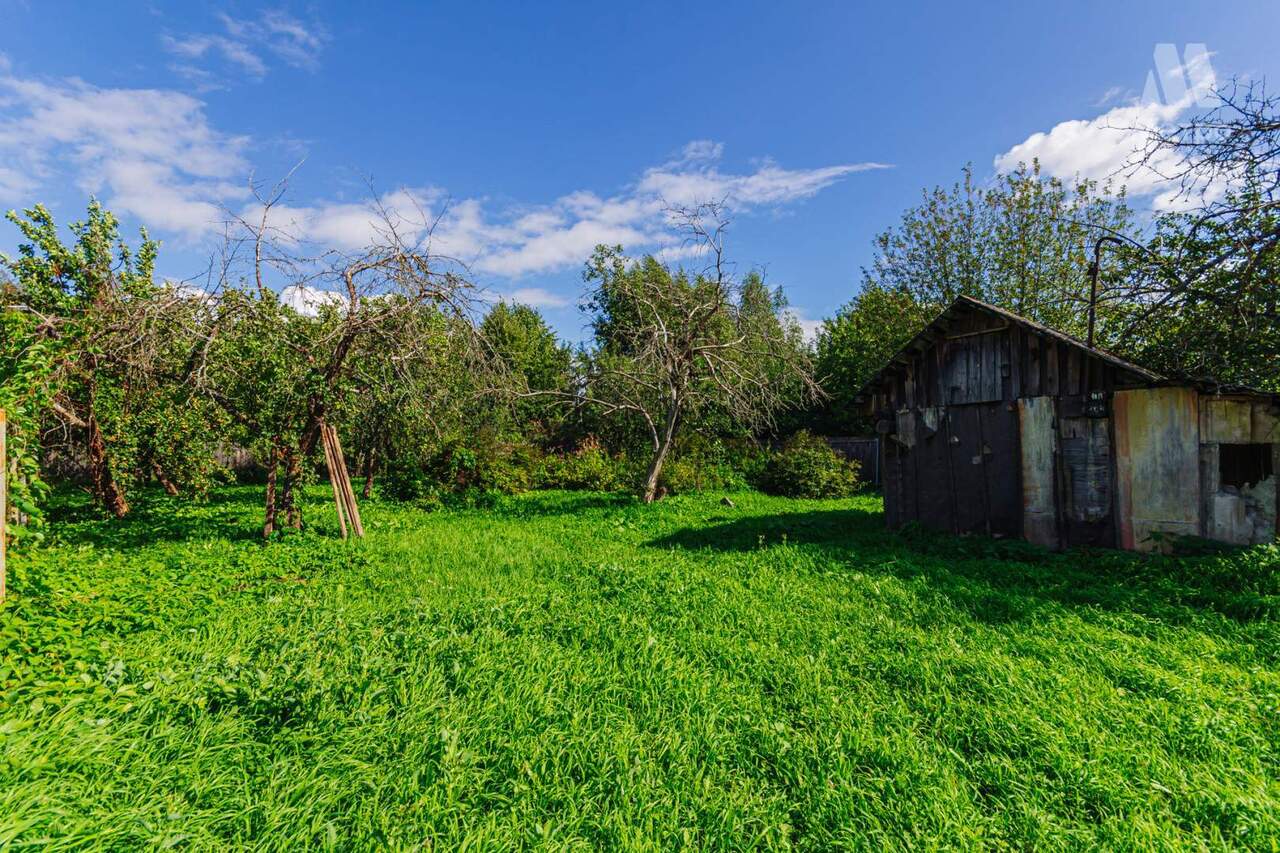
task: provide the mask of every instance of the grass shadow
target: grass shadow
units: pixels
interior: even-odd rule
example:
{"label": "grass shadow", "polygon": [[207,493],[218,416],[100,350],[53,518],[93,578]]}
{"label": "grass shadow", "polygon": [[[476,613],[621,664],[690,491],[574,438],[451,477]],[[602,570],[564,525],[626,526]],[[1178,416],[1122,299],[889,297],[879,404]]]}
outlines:
{"label": "grass shadow", "polygon": [[1182,624],[1212,613],[1236,622],[1266,622],[1280,617],[1280,550],[1273,546],[1231,550],[1205,548],[1180,557],[1097,549],[1055,552],[1021,541],[941,534],[912,526],[899,531],[886,530],[882,513],[855,509],[840,509],[751,516],[676,531],[645,543],[652,548],[741,552],[784,546],[816,550],[827,565],[865,574],[883,574],[905,579],[921,579],[984,622],[1021,621],[1034,618],[1050,605],[1136,614]]}
{"label": "grass shadow", "polygon": [[52,497],[48,511],[48,520],[53,544],[76,546],[82,545],[123,550],[155,543],[215,539],[234,541],[261,539],[260,501],[253,500],[258,490],[251,487],[235,487],[229,490],[218,490],[196,503],[186,496],[171,497],[158,489],[144,489],[131,494],[131,510],[124,519],[110,519],[83,490],[67,488],[57,490]]}
{"label": "grass shadow", "polygon": [[499,505],[500,510],[506,517],[531,517],[565,515],[574,515],[595,510],[615,510],[639,505],[639,499],[632,494],[624,492],[587,492],[547,491],[535,492],[504,499]]}

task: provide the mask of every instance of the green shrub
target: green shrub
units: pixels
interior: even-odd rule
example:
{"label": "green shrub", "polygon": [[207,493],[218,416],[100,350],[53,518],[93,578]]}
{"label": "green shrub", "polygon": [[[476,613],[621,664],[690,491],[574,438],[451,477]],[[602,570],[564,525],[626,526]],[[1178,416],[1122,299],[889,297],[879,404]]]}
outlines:
{"label": "green shrub", "polygon": [[474,491],[513,494],[528,490],[532,484],[532,451],[525,446],[496,443],[479,443],[473,446],[459,443],[446,444],[428,463],[428,470],[445,491],[456,493]]}
{"label": "green shrub", "polygon": [[532,487],[538,462],[535,450],[526,445],[480,440],[469,443],[451,439],[423,461],[391,465],[383,476],[382,492],[396,500],[411,501],[432,505],[460,503],[467,506],[485,505],[482,496],[488,494],[516,494]]}
{"label": "green shrub", "polygon": [[826,498],[847,497],[858,491],[862,485],[858,477],[859,467],[857,462],[845,459],[833,451],[823,439],[813,436],[806,431],[800,431],[787,440],[781,449],[770,456],[759,478],[758,485],[761,490],[770,494],[800,498]]}
{"label": "green shrub", "polygon": [[536,487],[542,489],[613,491],[623,487],[631,480],[625,457],[611,457],[596,438],[587,437],[574,452],[565,454],[550,454],[542,459],[534,478]]}
{"label": "green shrub", "polygon": [[745,438],[727,439],[694,433],[679,444],[674,455],[665,465],[660,480],[660,485],[672,494],[687,494],[702,491],[741,491],[749,488],[753,477],[763,464],[764,453],[754,441]]}

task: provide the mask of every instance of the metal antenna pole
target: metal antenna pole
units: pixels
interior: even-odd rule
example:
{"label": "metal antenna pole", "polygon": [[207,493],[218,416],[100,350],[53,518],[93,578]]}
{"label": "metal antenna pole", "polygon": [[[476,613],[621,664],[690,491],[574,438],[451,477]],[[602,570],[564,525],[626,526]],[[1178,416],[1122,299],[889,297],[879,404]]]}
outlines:
{"label": "metal antenna pole", "polygon": [[1096,240],[1094,248],[1093,260],[1088,270],[1090,281],[1090,294],[1088,311],[1087,334],[1086,344],[1090,348],[1094,348],[1096,318],[1096,312],[1098,281],[1100,270],[1100,256],[1103,243],[1110,242],[1121,246],[1125,242],[1114,236],[1104,235]]}

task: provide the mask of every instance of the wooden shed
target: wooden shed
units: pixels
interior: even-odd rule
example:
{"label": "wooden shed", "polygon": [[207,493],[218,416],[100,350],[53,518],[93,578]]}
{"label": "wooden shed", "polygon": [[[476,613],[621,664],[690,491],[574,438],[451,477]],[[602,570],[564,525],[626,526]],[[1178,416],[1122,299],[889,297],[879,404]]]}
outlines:
{"label": "wooden shed", "polygon": [[1181,535],[1196,535],[1236,544],[1270,542],[1277,536],[1277,472],[1280,468],[1280,395],[1198,381],[1170,379],[1005,310],[962,296],[925,328],[868,382],[861,392],[881,435],[881,473],[887,522],[894,527],[913,521],[937,530],[1022,538],[1054,548],[1084,545],[1146,550]]}

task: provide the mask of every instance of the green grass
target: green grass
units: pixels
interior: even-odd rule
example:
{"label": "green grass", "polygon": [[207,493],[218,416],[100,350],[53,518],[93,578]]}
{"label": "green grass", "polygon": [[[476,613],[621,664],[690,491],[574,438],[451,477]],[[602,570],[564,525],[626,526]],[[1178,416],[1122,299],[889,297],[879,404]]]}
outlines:
{"label": "green grass", "polygon": [[484,849],[965,847],[1274,848],[1280,835],[1280,557],[1274,546],[1172,559],[1105,553],[1055,555],[1019,544],[885,532],[876,497],[814,503],[735,494],[732,509],[713,496],[678,497],[648,508],[618,496],[554,493],[515,497],[487,510],[428,513],[378,501],[365,505],[368,540],[351,546],[333,539],[333,511],[314,490],[311,531],[265,547],[256,540],[259,490],[235,487],[196,507],[150,496],[126,523],[95,520],[79,499],[63,496],[46,549],[12,558],[13,597],[3,614],[0,668],[0,847],[183,847]]}

